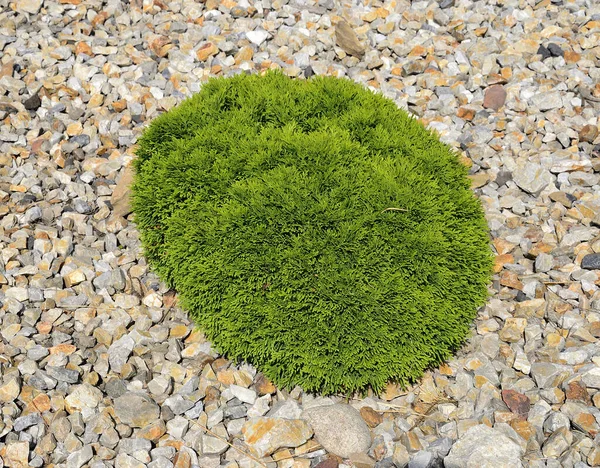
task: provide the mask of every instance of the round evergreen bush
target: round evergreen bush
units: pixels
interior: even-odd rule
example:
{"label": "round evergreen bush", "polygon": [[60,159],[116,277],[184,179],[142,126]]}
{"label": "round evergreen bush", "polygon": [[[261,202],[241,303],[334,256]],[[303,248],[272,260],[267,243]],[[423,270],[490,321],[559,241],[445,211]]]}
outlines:
{"label": "round evergreen bush", "polygon": [[391,101],[345,79],[317,77],[309,80],[292,80],[279,73],[212,79],[199,93],[153,121],[140,140],[135,163],[136,175],[133,188],[133,209],[147,259],[164,281],[177,290],[182,304],[221,353],[232,359],[243,359],[255,365],[281,387],[301,386],[307,391],[351,393],[371,388],[379,392],[390,379],[404,385],[421,377],[424,370],[445,360],[464,342],[477,309],[485,302],[492,265],[487,229],[481,205],[470,190],[466,169],[451,149]]}

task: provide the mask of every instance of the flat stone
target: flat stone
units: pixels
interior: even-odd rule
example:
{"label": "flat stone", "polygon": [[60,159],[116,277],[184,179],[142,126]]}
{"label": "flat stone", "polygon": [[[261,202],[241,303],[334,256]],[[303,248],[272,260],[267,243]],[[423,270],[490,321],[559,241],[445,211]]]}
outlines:
{"label": "flat stone", "polygon": [[376,462],[365,453],[357,452],[358,453],[353,453],[348,456],[349,460],[353,467],[358,468],[374,468],[376,463]]}
{"label": "flat stone", "polygon": [[268,394],[272,394],[276,392],[276,388],[274,384],[263,374],[259,373],[256,380],[255,386],[256,390],[260,396],[266,395]]}
{"label": "flat stone", "polygon": [[202,437],[202,446],[203,454],[208,455],[218,455],[222,454],[229,449],[229,445],[224,441],[216,437],[210,435],[204,434]]}
{"label": "flat stone", "polygon": [[419,451],[413,456],[408,465],[408,468],[431,468],[435,460],[434,454],[428,451],[423,450]]}
{"label": "flat stone", "polygon": [[[115,466],[121,468],[146,468],[146,465],[138,460],[134,457],[123,453],[117,455],[115,462]],[[178,466],[189,468],[190,464],[186,464],[188,465],[182,464]]]}
{"label": "flat stone", "polygon": [[195,406],[195,402],[183,397],[182,395],[175,395],[170,397],[165,400],[164,405],[168,406],[173,412],[173,414],[178,415],[184,413]]}
{"label": "flat stone", "polygon": [[360,413],[362,417],[365,421],[369,427],[373,428],[377,426],[383,422],[383,417],[380,413],[367,406],[365,406],[360,409]]}
{"label": "flat stone", "polygon": [[466,431],[453,446],[448,456],[444,457],[444,466],[447,468],[463,468],[469,466],[481,468],[518,468],[522,467],[521,457],[524,453],[522,447],[503,433],[484,424],[479,424]]}
{"label": "flat stone", "polygon": [[73,384],[78,382],[79,378],[79,371],[69,369],[62,367],[47,366],[46,371],[49,376],[59,381],[65,382]]}
{"label": "flat stone", "polygon": [[144,451],[148,452],[152,449],[152,444],[149,440],[137,438],[126,438],[120,440],[117,446],[117,451],[131,455],[138,451]]}
{"label": "flat stone", "polygon": [[316,439],[328,452],[344,458],[358,452],[366,452],[371,444],[371,437],[370,430],[361,416],[359,411],[351,406],[343,404],[334,404],[336,405],[320,406],[307,409],[302,413],[302,418],[308,421],[314,430]]}
{"label": "flat stone", "polygon": [[242,432],[245,442],[260,458],[271,454],[280,448],[295,448],[305,443],[314,434],[309,424],[302,420],[296,420],[277,418],[260,417],[253,418],[246,422],[242,428]]}
{"label": "flat stone", "polygon": [[122,423],[135,427],[144,427],[153,422],[159,417],[160,409],[156,403],[148,396],[142,393],[128,393],[114,400],[115,414]]}
{"label": "flat stone", "polygon": [[290,400],[281,401],[274,404],[270,411],[268,412],[268,416],[273,418],[296,419],[300,419],[302,414],[302,409],[296,401],[290,399]]}

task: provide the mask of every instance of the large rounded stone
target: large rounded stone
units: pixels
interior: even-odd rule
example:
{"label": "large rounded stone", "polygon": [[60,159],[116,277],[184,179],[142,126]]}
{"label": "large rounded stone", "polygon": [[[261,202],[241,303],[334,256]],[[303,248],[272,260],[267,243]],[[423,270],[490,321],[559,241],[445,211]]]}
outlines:
{"label": "large rounded stone", "polygon": [[307,420],[314,430],[317,441],[329,452],[344,458],[349,457],[351,453],[366,452],[371,444],[371,435],[369,429],[358,410],[348,405],[342,404],[309,408],[302,413],[302,417]]}

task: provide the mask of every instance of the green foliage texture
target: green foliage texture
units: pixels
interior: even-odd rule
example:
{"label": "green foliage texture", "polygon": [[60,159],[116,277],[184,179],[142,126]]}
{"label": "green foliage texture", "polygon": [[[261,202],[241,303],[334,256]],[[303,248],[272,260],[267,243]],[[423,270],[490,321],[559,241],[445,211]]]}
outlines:
{"label": "green foliage texture", "polygon": [[178,291],[182,304],[220,352],[233,359],[250,361],[281,387],[301,386],[307,391],[352,393],[370,388],[379,392],[389,380],[405,385],[421,377],[424,370],[445,360],[464,342],[478,307],[485,302],[491,266],[488,232],[481,205],[470,190],[467,171],[450,148],[391,101],[345,79],[318,77],[308,80],[292,80],[279,73],[212,79],[194,96],[152,122],[141,137],[135,163],[136,175],[133,187],[133,209],[147,259],[164,281]]}

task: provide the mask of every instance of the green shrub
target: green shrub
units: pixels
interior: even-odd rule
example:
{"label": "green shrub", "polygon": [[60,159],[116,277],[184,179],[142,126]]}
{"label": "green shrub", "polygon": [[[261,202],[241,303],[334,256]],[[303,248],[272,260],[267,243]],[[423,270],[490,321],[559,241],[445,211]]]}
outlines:
{"label": "green shrub", "polygon": [[421,377],[424,370],[445,360],[463,343],[478,307],[486,300],[491,267],[488,233],[481,206],[470,190],[466,170],[449,147],[389,100],[348,80],[322,77],[296,81],[277,73],[262,75],[212,79],[199,93],[153,121],[144,133],[137,151],[133,206],[145,253],[150,263],[165,282],[178,291],[182,303],[219,351],[230,358],[248,360],[281,387],[301,386],[307,391],[351,393],[372,388],[379,392],[390,379],[405,385]]}

